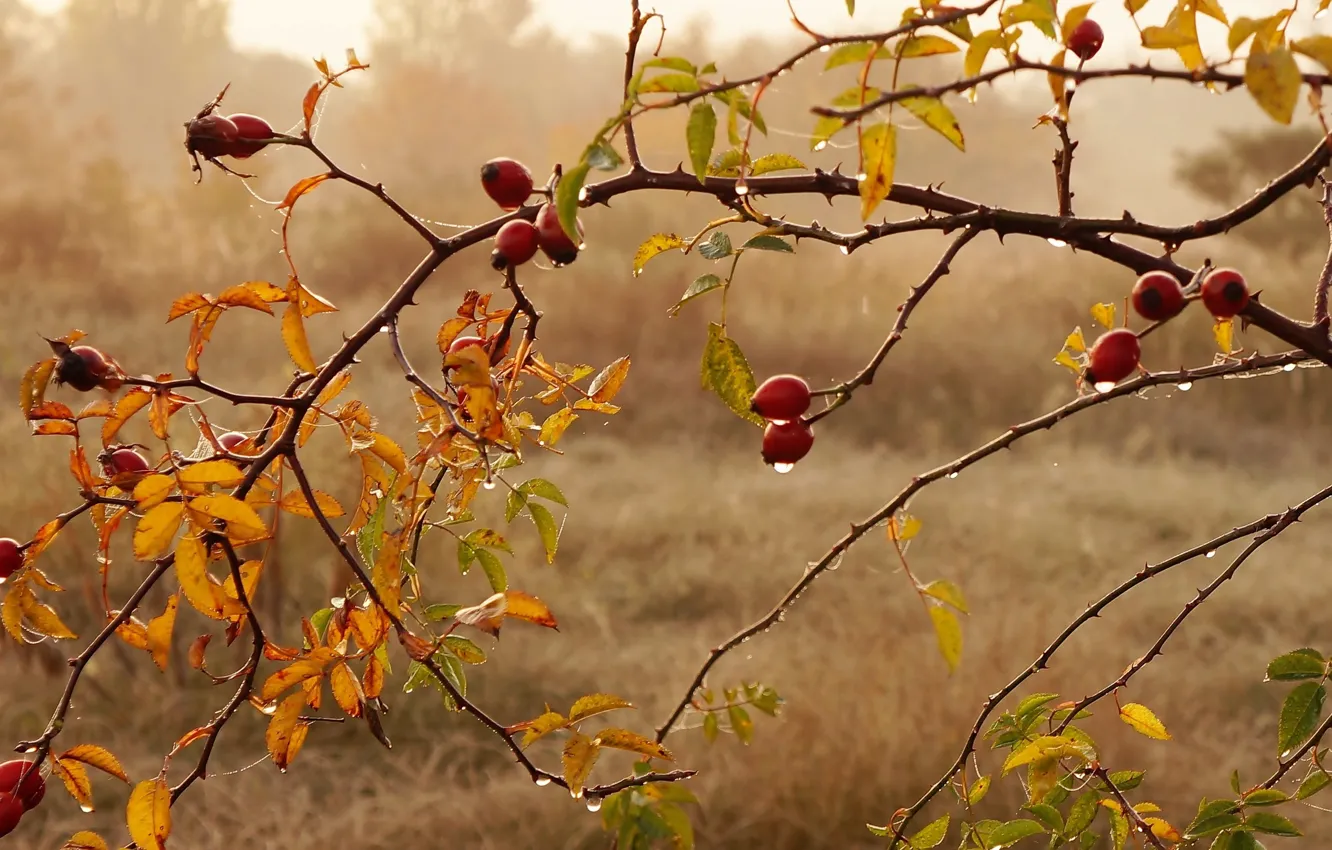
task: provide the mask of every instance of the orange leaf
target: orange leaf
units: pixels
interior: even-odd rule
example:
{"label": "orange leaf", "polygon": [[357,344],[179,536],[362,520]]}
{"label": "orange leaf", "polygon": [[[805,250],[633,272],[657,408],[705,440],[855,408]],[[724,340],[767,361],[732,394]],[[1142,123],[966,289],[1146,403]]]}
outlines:
{"label": "orange leaf", "polygon": [[182,538],[176,547],[175,570],[183,595],[196,610],[208,617],[219,620],[225,619],[221,589],[213,580],[207,570],[207,561],[203,543],[197,536],[187,535]]}
{"label": "orange leaf", "polygon": [[131,837],[141,850],[166,850],[166,841],[171,831],[170,790],[165,781],[160,777],[154,780],[142,781],[135,786],[128,801],[126,819]]}
{"label": "orange leaf", "polygon": [[334,666],[330,674],[330,684],[333,695],[340,708],[350,717],[359,717],[361,713],[361,707],[360,687],[359,683],[347,664],[343,662]]}
{"label": "orange leaf", "polygon": [[59,777],[66,789],[79,805],[84,812],[93,812],[92,785],[86,767],[79,761],[53,757],[49,759],[53,769],[53,773]]}
{"label": "orange leaf", "polygon": [[171,414],[170,399],[169,393],[163,391],[154,393],[149,414],[149,420],[151,428],[155,436],[162,440],[166,440],[168,436],[168,421]]}
{"label": "orange leaf", "polygon": [[294,733],[300,723],[299,716],[305,705],[305,695],[299,692],[293,694],[282,701],[272,716],[265,734],[265,743],[268,751],[279,770],[285,772],[299,745],[293,746]]}
{"label": "orange leaf", "polygon": [[505,615],[514,618],[538,625],[558,630],[557,622],[550,609],[546,604],[536,597],[521,591],[509,590],[502,594],[506,601]]}
{"label": "orange leaf", "polygon": [[43,401],[28,411],[27,416],[28,420],[59,419],[73,419],[74,415],[71,409],[66,405],[57,401]]}
{"label": "orange leaf", "polygon": [[197,670],[202,670],[205,665],[206,648],[211,639],[211,634],[202,634],[191,645],[188,655],[190,666]]}
{"label": "orange leaf", "polygon": [[100,770],[127,783],[131,782],[117,758],[107,750],[95,745],[84,744],[75,746],[60,755],[60,759],[78,761]]}
{"label": "orange leaf", "polygon": [[282,323],[282,337],[289,354],[296,366],[306,372],[312,373],[317,371],[317,365],[310,347],[299,305],[290,302],[284,312]]}
{"label": "orange leaf", "polygon": [[49,606],[40,602],[32,592],[28,591],[20,597],[20,604],[23,615],[32,630],[55,639],[74,639],[78,636],[70,630],[61,620],[56,612]]}
{"label": "orange leaf", "polygon": [[[301,490],[288,491],[279,501],[278,506],[282,509],[300,516],[311,518],[315,518],[315,511],[309,504]],[[341,517],[346,513],[338,501],[328,494],[321,491],[313,491],[316,505],[321,513],[327,518]]]}
{"label": "orange leaf", "polygon": [[50,435],[67,436],[74,436],[78,433],[76,425],[72,422],[57,420],[48,420],[31,423],[31,435],[36,436]]}
{"label": "orange leaf", "polygon": [[323,89],[322,83],[313,83],[303,98],[303,104],[302,106],[305,131],[310,131],[315,109]]}
{"label": "orange leaf", "polygon": [[190,293],[176,299],[171,306],[167,321],[168,323],[202,308],[210,306],[213,302],[201,293]]}
{"label": "orange leaf", "polygon": [[[268,301],[257,291],[248,284],[239,284],[226,288],[219,296],[217,301],[220,305],[245,307],[265,313],[269,315],[274,315],[272,310],[268,305]],[[276,287],[272,287],[275,291],[282,292]]]}
{"label": "orange leaf", "polygon": [[153,395],[143,388],[136,387],[129,390],[116,404],[103,426],[102,431],[102,440],[104,445],[109,445],[122,426],[134,415],[152,401]]}
{"label": "orange leaf", "polygon": [[249,281],[239,285],[256,294],[263,301],[270,304],[288,300],[286,290],[266,281]]}
{"label": "orange leaf", "polygon": [[594,378],[589,388],[589,396],[592,401],[603,403],[611,401],[618,393],[625,381],[631,365],[629,356],[625,356],[618,359],[607,366]]}
{"label": "orange leaf", "polygon": [[385,670],[377,655],[372,655],[367,663],[364,671],[362,685],[366,698],[373,699],[379,696],[382,692],[385,679]]}
{"label": "orange leaf", "polygon": [[321,675],[331,663],[338,659],[338,655],[333,650],[323,647],[313,649],[308,656],[298,659],[288,666],[270,675],[261,688],[259,696],[260,700],[267,702],[278,696],[290,687],[312,677]]}
{"label": "orange leaf", "polygon": [[449,319],[442,324],[437,335],[437,343],[441,354],[447,355],[449,346],[465,330],[472,324],[472,320],[468,318],[456,317]]}
{"label": "orange leaf", "polygon": [[134,648],[147,651],[148,647],[148,638],[146,626],[135,617],[117,627],[116,634],[129,645]]}
{"label": "orange leaf", "polygon": [[572,795],[581,796],[581,791],[597,760],[600,752],[599,744],[580,732],[574,731],[564,746],[562,755],[563,775]]}
{"label": "orange leaf", "polygon": [[659,744],[652,740],[627,730],[616,728],[606,728],[596,734],[595,739],[601,746],[619,749],[637,753],[650,757],[670,761],[674,760],[673,755]]}
{"label": "orange leaf", "polygon": [[75,833],[61,846],[60,850],[109,850],[107,843],[97,834],[90,831],[82,830]]}
{"label": "orange leaf", "polygon": [[47,522],[37,531],[25,552],[24,564],[29,565],[34,563],[38,557],[50,544],[65,524],[65,520],[58,518]]}
{"label": "orange leaf", "polygon": [[167,666],[178,605],[179,594],[173,593],[168,599],[163,614],[149,620],[147,626],[148,648],[154,662],[163,672]]}
{"label": "orange leaf", "polygon": [[55,358],[48,358],[32,365],[26,370],[21,380],[20,393],[20,409],[26,414],[37,405],[41,404],[44,398],[44,394],[49,384],[56,362]]}
{"label": "orange leaf", "polygon": [[287,193],[283,201],[278,207],[279,211],[291,209],[299,198],[315,188],[331,176],[329,173],[323,173],[302,179],[292,186]]}
{"label": "orange leaf", "polygon": [[92,491],[97,483],[97,479],[93,474],[86,457],[86,452],[82,445],[70,451],[70,470],[83,491]]}

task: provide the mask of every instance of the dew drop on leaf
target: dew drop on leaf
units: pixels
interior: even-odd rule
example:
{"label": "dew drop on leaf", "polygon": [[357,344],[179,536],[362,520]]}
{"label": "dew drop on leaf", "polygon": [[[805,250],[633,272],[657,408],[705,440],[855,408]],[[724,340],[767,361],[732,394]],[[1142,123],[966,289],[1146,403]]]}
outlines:
{"label": "dew drop on leaf", "polygon": [[276,700],[269,703],[262,707],[261,712],[266,715],[270,716],[274,714],[278,705]]}
{"label": "dew drop on leaf", "polygon": [[583,789],[580,788],[571,792],[571,797],[574,799],[578,799],[582,798],[583,794]]}
{"label": "dew drop on leaf", "polygon": [[773,468],[777,473],[782,474],[788,473],[794,469],[794,463],[774,463]]}
{"label": "dew drop on leaf", "polygon": [[1058,239],[1050,238],[1046,241],[1052,246],[1058,248],[1062,248],[1067,247],[1068,243]]}
{"label": "dew drop on leaf", "polygon": [[1177,389],[1182,392],[1188,392],[1193,386],[1192,382],[1183,382],[1177,385]]}
{"label": "dew drop on leaf", "polygon": [[80,810],[84,813],[90,813],[94,811],[94,809],[92,806],[85,804],[80,804]]}
{"label": "dew drop on leaf", "polygon": [[548,777],[544,776],[540,776],[535,779],[535,784],[539,787],[544,787],[550,785],[552,780]]}
{"label": "dew drop on leaf", "polygon": [[1099,393],[1104,393],[1113,389],[1116,382],[1106,381],[1095,382],[1094,387],[1095,391]]}
{"label": "dew drop on leaf", "polygon": [[820,151],[824,149],[828,146],[828,141],[820,141],[815,144],[813,150],[816,152]]}
{"label": "dew drop on leaf", "polygon": [[587,810],[594,813],[600,811],[602,804],[602,799],[598,797],[587,798],[586,805]]}

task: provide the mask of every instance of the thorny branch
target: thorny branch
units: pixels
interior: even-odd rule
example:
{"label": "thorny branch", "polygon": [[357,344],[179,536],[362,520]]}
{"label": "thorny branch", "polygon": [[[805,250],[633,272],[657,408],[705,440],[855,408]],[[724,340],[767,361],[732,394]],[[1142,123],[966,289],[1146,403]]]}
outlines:
{"label": "thorny branch", "polygon": [[[1329,249],[1316,288],[1313,321],[1315,325],[1326,327],[1329,322],[1329,311],[1328,306],[1329,290],[1332,286],[1332,183],[1320,176],[1322,195],[1320,201],[1324,219],[1329,231]],[[1332,146],[1332,142],[1324,143],[1324,148]]]}

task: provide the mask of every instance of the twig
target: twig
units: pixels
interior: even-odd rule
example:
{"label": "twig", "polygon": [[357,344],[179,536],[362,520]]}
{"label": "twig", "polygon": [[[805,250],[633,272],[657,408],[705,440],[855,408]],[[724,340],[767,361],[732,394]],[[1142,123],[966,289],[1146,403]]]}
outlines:
{"label": "twig", "polygon": [[[1332,286],[1332,184],[1320,176],[1323,191],[1320,201],[1324,219],[1329,231],[1329,249],[1316,287],[1313,319],[1314,325],[1323,327],[1325,333],[1329,320],[1329,310],[1328,306],[1329,290]],[[1322,147],[1326,148],[1331,145],[1325,143]]]}
{"label": "twig", "polygon": [[1101,764],[1096,764],[1090,768],[1090,772],[1103,782],[1120,806],[1124,815],[1145,838],[1151,845],[1159,850],[1167,850],[1161,839],[1152,831],[1151,827],[1127,799],[1119,788],[1114,784],[1105,768]]}

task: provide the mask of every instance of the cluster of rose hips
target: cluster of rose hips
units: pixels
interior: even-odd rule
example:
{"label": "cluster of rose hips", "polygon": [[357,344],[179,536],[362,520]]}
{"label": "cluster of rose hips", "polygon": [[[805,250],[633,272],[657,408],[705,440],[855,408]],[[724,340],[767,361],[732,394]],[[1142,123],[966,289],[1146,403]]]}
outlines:
{"label": "cluster of rose hips", "polygon": [[0,836],[7,835],[16,828],[22,816],[39,804],[45,795],[46,783],[38,765],[33,760],[15,759],[0,764]]}
{"label": "cluster of rose hips", "polygon": [[190,121],[186,126],[186,148],[192,154],[198,154],[210,161],[224,155],[239,159],[245,159],[264,149],[275,134],[270,124],[262,118],[247,113],[239,113],[231,115],[205,114]]}
{"label": "cluster of rose hips", "polygon": [[[1093,385],[1114,384],[1132,374],[1139,366],[1141,351],[1138,335],[1126,327],[1106,332],[1090,348],[1086,380]],[[1162,271],[1153,271],[1140,276],[1131,293],[1132,307],[1142,318],[1156,322],[1169,320],[1180,313],[1188,300],[1179,282],[1174,276]],[[1209,272],[1203,280],[1198,297],[1210,314],[1220,321],[1231,319],[1243,310],[1250,300],[1250,290],[1242,274],[1234,269],[1220,268]]]}
{"label": "cluster of rose hips", "polygon": [[[502,226],[495,237],[491,261],[496,270],[519,266],[529,261],[539,249],[556,266],[568,265],[576,260],[580,247],[568,235],[560,222],[557,208],[547,201],[538,211],[534,223],[523,219],[512,220]],[[480,173],[483,189],[505,212],[512,212],[524,205],[533,192],[534,184],[531,172],[521,163],[509,158],[497,158],[484,163]],[[580,222],[578,227],[581,238],[582,231]]]}
{"label": "cluster of rose hips", "polygon": [[814,439],[812,427],[800,417],[810,409],[812,392],[806,381],[795,375],[784,374],[771,377],[758,386],[751,399],[750,410],[768,421],[762,440],[762,455],[764,462],[781,472],[787,472],[811,450]]}

